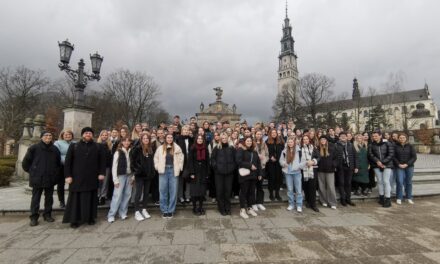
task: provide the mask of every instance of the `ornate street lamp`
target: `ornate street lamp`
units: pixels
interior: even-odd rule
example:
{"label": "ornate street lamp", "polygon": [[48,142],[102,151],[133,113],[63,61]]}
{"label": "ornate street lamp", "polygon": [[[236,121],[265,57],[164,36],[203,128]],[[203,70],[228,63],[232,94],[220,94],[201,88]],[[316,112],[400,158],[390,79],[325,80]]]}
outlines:
{"label": "ornate street lamp", "polygon": [[77,70],[72,70],[69,65],[71,55],[74,49],[74,45],[67,40],[58,43],[60,51],[60,62],[59,66],[60,70],[65,71],[70,78],[74,81],[75,85],[74,106],[85,107],[84,98],[84,90],[86,86],[88,81],[95,80],[99,81],[101,77],[100,76],[100,69],[103,61],[103,57],[96,53],[90,56],[92,66],[92,70],[93,74],[88,74],[84,72],[84,68],[85,64],[83,59],[80,59]]}

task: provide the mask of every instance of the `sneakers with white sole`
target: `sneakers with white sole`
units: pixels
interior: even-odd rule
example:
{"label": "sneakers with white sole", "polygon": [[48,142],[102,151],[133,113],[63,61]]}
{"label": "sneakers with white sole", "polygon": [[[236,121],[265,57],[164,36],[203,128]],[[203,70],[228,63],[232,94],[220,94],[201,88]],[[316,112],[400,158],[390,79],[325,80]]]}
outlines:
{"label": "sneakers with white sole", "polygon": [[146,219],[152,218],[151,217],[151,216],[146,209],[143,209],[142,212],[142,216]]}
{"label": "sneakers with white sole", "polygon": [[414,204],[413,200],[412,199],[408,199],[408,203],[410,204]]}
{"label": "sneakers with white sole", "polygon": [[401,199],[397,199],[396,202],[397,204],[401,205],[402,202]]}
{"label": "sneakers with white sole", "polygon": [[129,217],[127,215],[124,215],[120,216],[122,220],[125,220]]}
{"label": "sneakers with white sole", "polygon": [[294,208],[294,207],[290,205],[286,208],[288,211],[292,211]]}
{"label": "sneakers with white sole", "polygon": [[297,212],[302,213],[302,207],[297,207]]}
{"label": "sneakers with white sole", "polygon": [[256,206],[258,205],[252,205],[252,209],[256,212],[259,211],[258,207]]}
{"label": "sneakers with white sole", "polygon": [[258,209],[264,211],[267,209],[261,204],[257,204]]}
{"label": "sneakers with white sole", "polygon": [[324,207],[326,207],[329,206],[325,203],[322,203],[323,208]]}
{"label": "sneakers with white sole", "polygon": [[248,219],[249,217],[246,212],[246,209],[241,209],[240,212],[240,216],[244,219]]}
{"label": "sneakers with white sole", "polygon": [[332,209],[336,210],[336,206],[331,206],[331,210]]}
{"label": "sneakers with white sole", "polygon": [[145,219],[141,213],[140,211],[136,211],[135,214],[135,220],[140,221],[146,220]]}
{"label": "sneakers with white sole", "polygon": [[113,223],[115,220],[115,218],[113,217],[108,217],[107,221],[110,223]]}
{"label": "sneakers with white sole", "polygon": [[250,208],[247,210],[247,214],[249,215],[253,215],[251,216],[255,217],[259,215],[252,209],[254,208]]}

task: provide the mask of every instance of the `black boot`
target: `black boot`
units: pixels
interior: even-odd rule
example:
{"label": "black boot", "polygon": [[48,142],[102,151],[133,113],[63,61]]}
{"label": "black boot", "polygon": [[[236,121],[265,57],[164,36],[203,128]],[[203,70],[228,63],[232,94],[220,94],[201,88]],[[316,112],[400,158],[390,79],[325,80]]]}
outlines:
{"label": "black boot", "polygon": [[350,200],[352,199],[348,199],[347,198],[346,203],[351,206],[355,206],[357,205]]}
{"label": "black boot", "polygon": [[272,201],[276,200],[275,199],[273,194],[273,190],[270,190],[269,193],[269,199]]}
{"label": "black boot", "polygon": [[47,215],[45,216],[44,217],[44,221],[49,222],[53,222],[56,220],[50,216],[52,215]]}
{"label": "black boot", "polygon": [[391,207],[391,198],[385,198],[383,207],[387,208]]}
{"label": "black boot", "polygon": [[382,195],[379,196],[379,201],[377,202],[381,205],[384,205],[384,196]]}
{"label": "black boot", "polygon": [[275,195],[276,200],[282,202],[282,199],[279,193],[279,191],[277,191],[276,190]]}
{"label": "black boot", "polygon": [[30,222],[30,226],[37,226],[38,224],[38,219],[36,218],[31,218]]}

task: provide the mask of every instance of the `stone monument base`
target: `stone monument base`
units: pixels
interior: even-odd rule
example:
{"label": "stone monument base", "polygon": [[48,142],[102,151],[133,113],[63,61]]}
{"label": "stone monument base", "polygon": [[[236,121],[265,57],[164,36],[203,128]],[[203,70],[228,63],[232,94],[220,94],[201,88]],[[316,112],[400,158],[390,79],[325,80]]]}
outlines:
{"label": "stone monument base", "polygon": [[64,130],[69,129],[73,131],[75,140],[76,139],[80,139],[81,137],[81,129],[88,126],[91,127],[92,123],[92,116],[94,112],[92,108],[73,106],[73,107],[69,107],[63,110],[64,114],[64,127],[63,125]]}

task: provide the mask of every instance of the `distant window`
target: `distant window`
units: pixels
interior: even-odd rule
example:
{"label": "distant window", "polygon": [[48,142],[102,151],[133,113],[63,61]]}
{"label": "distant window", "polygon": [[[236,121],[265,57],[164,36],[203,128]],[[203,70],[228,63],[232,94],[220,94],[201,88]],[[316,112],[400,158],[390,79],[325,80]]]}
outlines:
{"label": "distant window", "polygon": [[363,115],[364,117],[368,117],[368,111],[366,110],[364,110]]}
{"label": "distant window", "polygon": [[416,107],[413,105],[411,105],[410,108],[413,109]]}
{"label": "distant window", "polygon": [[279,75],[280,79],[282,77],[282,73],[280,73]]}
{"label": "distant window", "polygon": [[399,107],[395,107],[394,110],[396,111],[400,111]]}
{"label": "distant window", "polygon": [[393,114],[393,111],[390,107],[388,110],[388,114],[391,115]]}

